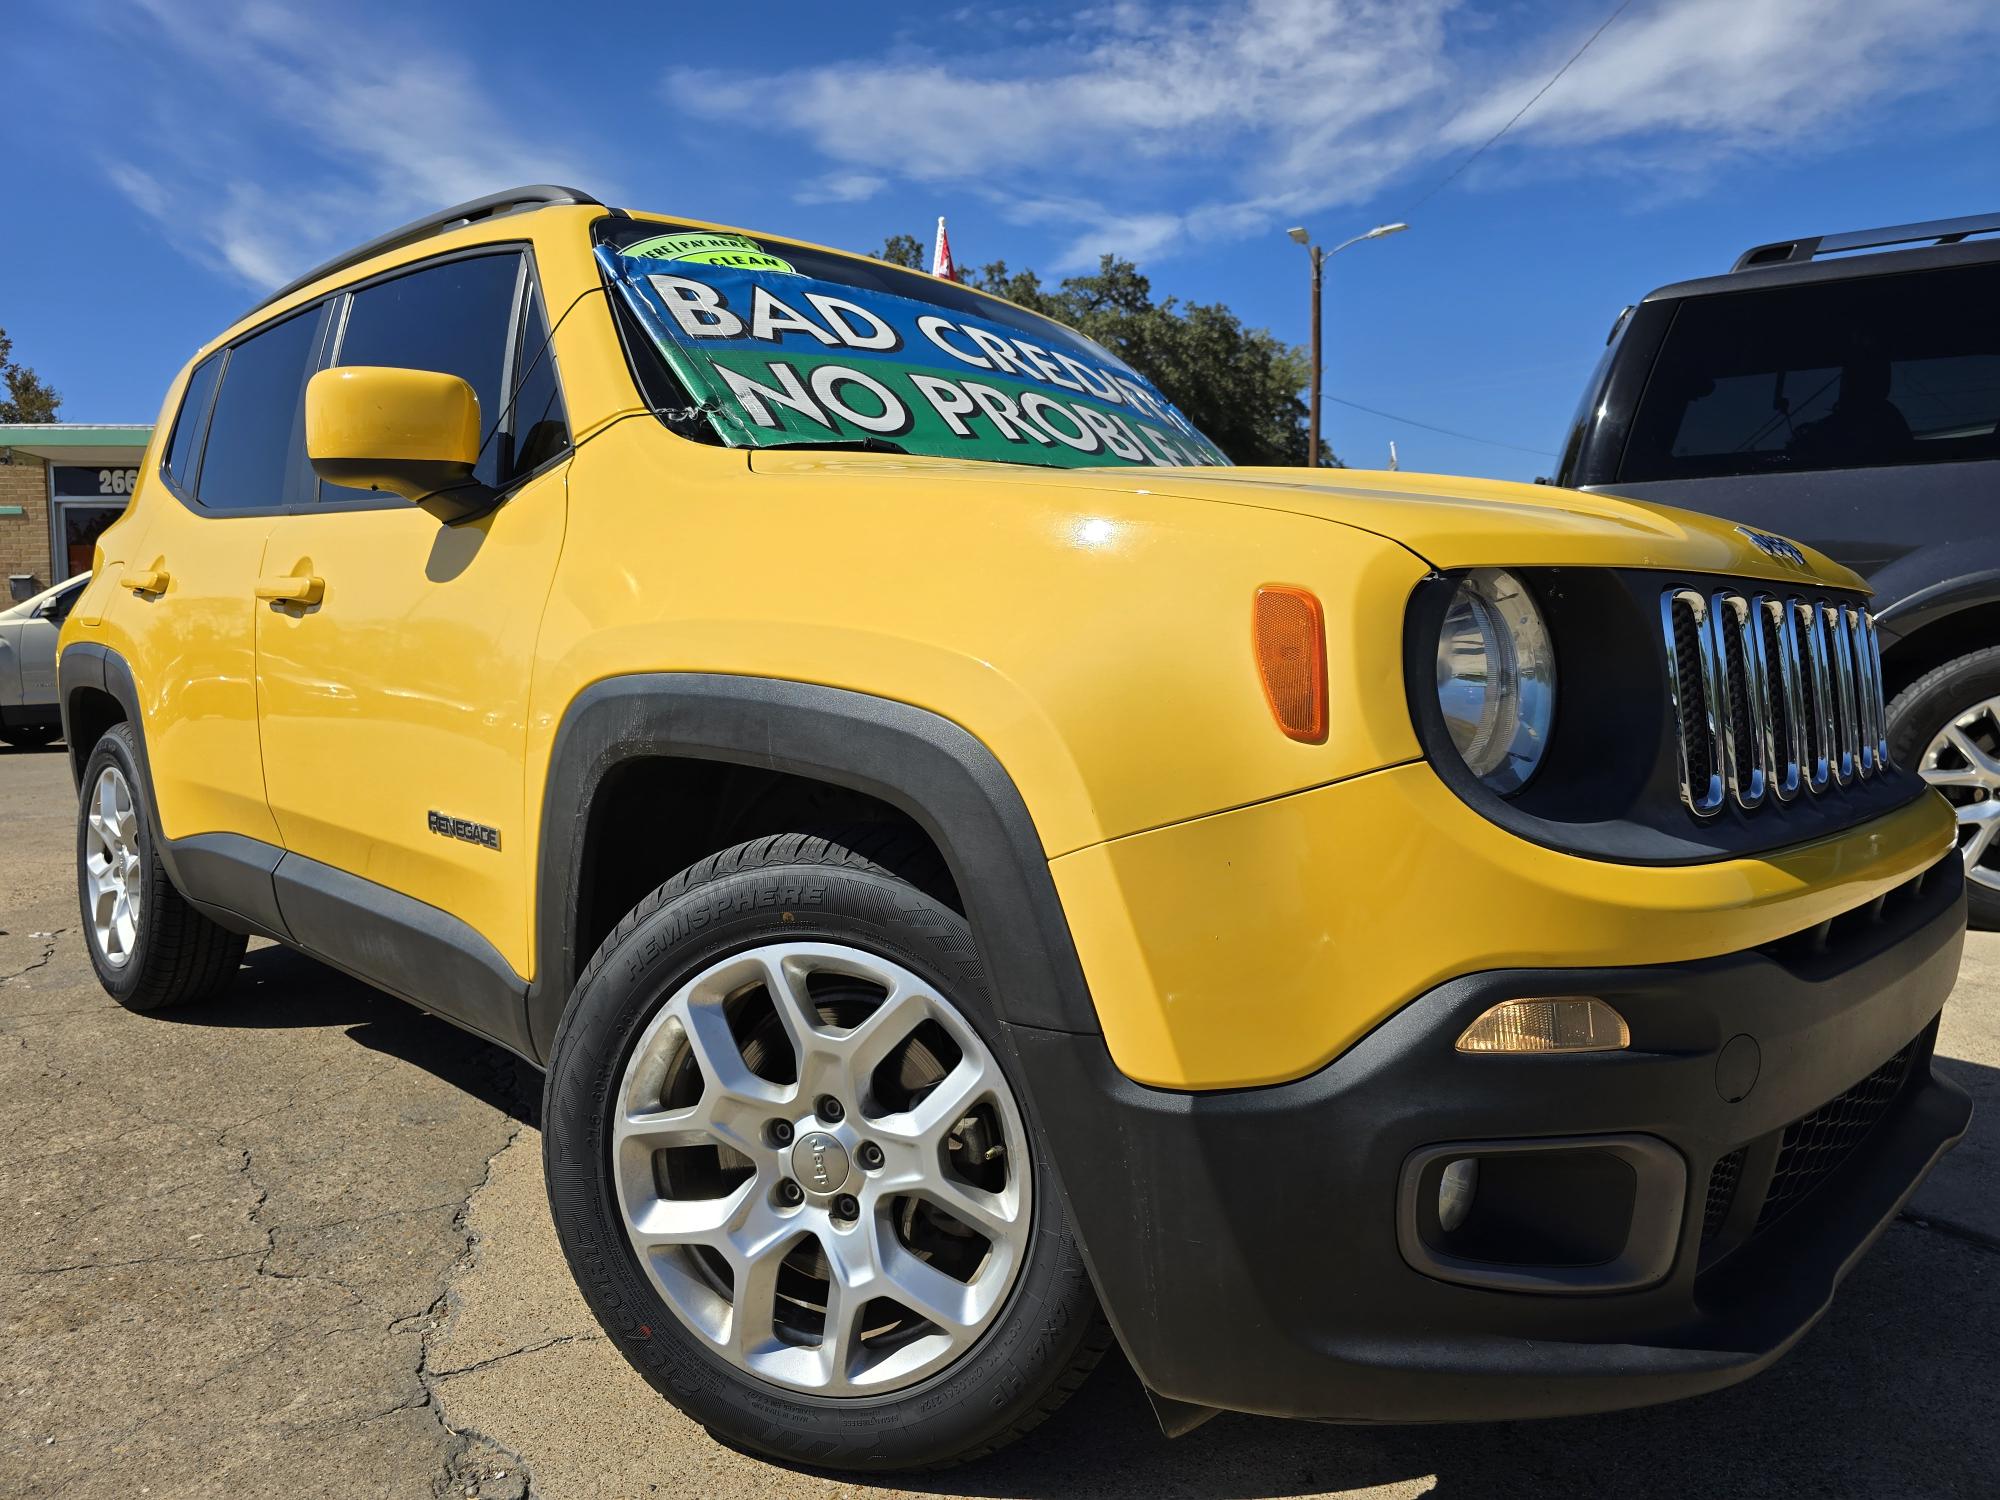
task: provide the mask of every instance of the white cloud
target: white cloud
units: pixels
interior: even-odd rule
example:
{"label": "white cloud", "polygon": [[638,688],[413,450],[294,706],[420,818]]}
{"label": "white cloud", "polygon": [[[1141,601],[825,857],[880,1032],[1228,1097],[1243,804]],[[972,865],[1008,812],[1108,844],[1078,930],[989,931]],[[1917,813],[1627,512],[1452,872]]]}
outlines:
{"label": "white cloud", "polygon": [[136,0],[106,19],[127,40],[136,29],[158,74],[153,86],[135,92],[139,128],[104,168],[114,186],[190,253],[262,290],[290,278],[330,253],[431,209],[523,182],[576,180],[580,171],[569,149],[548,145],[543,121],[520,131],[500,112],[465,60],[415,34],[372,35],[359,23],[322,23],[259,0]]}
{"label": "white cloud", "polygon": [[[1833,129],[1843,136],[1857,106],[1947,86],[1982,50],[1990,52],[2000,20],[1992,0],[1812,0],[1677,0],[1619,18],[1511,133],[1522,142],[1557,147],[1592,146],[1650,136],[1669,136],[1682,150],[1750,150],[1786,147]],[[1454,144],[1475,144],[1498,130],[1574,47],[1545,46],[1525,67],[1450,121],[1443,136]]]}
{"label": "white cloud", "polygon": [[166,191],[152,175],[128,162],[112,161],[105,164],[104,169],[115,187],[146,214],[157,219],[165,218],[169,209],[169,200]]}
{"label": "white cloud", "polygon": [[960,177],[1023,164],[1047,169],[1069,159],[1095,167],[1208,152],[1246,130],[1324,131],[1383,117],[1411,100],[1429,80],[1424,60],[1442,46],[1441,20],[1452,0],[1348,0],[1255,0],[1246,7],[1157,11],[1128,6],[1081,15],[1073,33],[1014,59],[1011,72],[940,60],[833,63],[764,77],[686,69],[670,71],[666,86],[675,100],[706,114],[756,116],[807,135],[825,155],[868,170],[894,170],[920,180]]}
{"label": "white cloud", "polygon": [[999,205],[1003,214],[1013,222],[1053,226],[1060,230],[1075,231],[1078,225],[1086,226],[1059,251],[1049,267],[1057,273],[1094,268],[1102,254],[1110,253],[1132,260],[1148,259],[1179,241],[1188,230],[1188,216],[1177,212],[1150,212],[1118,213],[1086,198],[1039,197],[1035,198],[1002,198]]}
{"label": "white cloud", "polygon": [[795,201],[808,205],[863,202],[877,195],[887,184],[887,179],[879,175],[859,172],[843,172],[816,179],[795,193]]}
{"label": "white cloud", "polygon": [[[1506,122],[1606,15],[1604,0],[1525,8],[1530,34],[1503,34],[1495,18],[1448,0],[1236,0],[1235,4],[1162,8],[1123,3],[1077,13],[1032,44],[987,49],[975,57],[915,51],[884,61],[846,59],[768,74],[674,69],[665,79],[668,96],[717,120],[740,119],[800,136],[832,163],[872,179],[892,176],[985,194],[1011,217],[1073,229],[1064,266],[1093,263],[1098,252],[1163,253],[1184,240],[1246,235],[1372,196],[1400,179],[1412,194]],[[1845,137],[1865,106],[1966,81],[1978,87],[2000,41],[2000,4],[1979,0],[1643,0],[1619,17],[1481,166],[1570,171],[1658,157],[1683,185],[1728,154],[1821,147]]]}
{"label": "white cloud", "polygon": [[[1413,200],[1516,112],[1604,16],[1612,0],[1546,0],[1482,10],[1480,0],[1224,0],[1176,5],[1117,0],[1080,9],[974,8],[891,43],[856,45],[854,55],[776,71],[670,70],[667,97],[720,130],[745,129],[812,148],[793,191],[798,203],[861,203],[911,181],[986,199],[1003,218],[1044,227],[1058,245],[1056,271],[1091,265],[1103,251],[1157,259],[1190,242],[1236,238],[1303,221],[1333,232],[1335,209],[1386,193]],[[268,287],[343,246],[446,203],[523,181],[568,181],[609,190],[559,113],[479,73],[454,45],[406,20],[300,10],[276,0],[72,0],[100,18],[103,45],[131,75],[100,156],[107,178],[175,245],[253,286]],[[1700,190],[1717,162],[1747,153],[1825,150],[1866,131],[1885,103],[1926,93],[1941,105],[1978,96],[2000,55],[2000,0],[1637,0],[1462,183],[1475,187],[1549,172],[1598,172],[1618,182],[1616,204]]]}

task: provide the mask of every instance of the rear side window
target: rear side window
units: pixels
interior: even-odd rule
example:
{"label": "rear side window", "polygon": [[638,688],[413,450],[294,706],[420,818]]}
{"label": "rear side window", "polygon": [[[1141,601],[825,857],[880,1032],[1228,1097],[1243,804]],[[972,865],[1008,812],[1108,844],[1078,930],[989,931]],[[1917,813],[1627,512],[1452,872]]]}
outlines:
{"label": "rear side window", "polygon": [[181,494],[191,495],[194,489],[195,467],[224,355],[218,352],[199,364],[190,377],[170,437],[165,464],[165,474]]}
{"label": "rear side window", "polygon": [[1624,482],[1884,466],[2000,458],[2000,320],[1990,311],[2000,300],[2000,265],[1984,265],[1692,298],[1677,309],[1640,402],[1618,476]]}
{"label": "rear side window", "polygon": [[[504,456],[498,428],[512,347],[511,338],[521,260],[516,253],[452,260],[363,288],[353,294],[336,360],[337,365],[382,366],[442,372],[466,379],[478,398],[483,445],[474,475],[496,489],[502,481]],[[323,495],[368,494],[327,485]]]}
{"label": "rear side window", "polygon": [[273,507],[289,502],[289,484],[303,453],[303,390],[318,342],[321,310],[314,308],[255,334],[230,348],[200,464],[197,498],[203,506],[220,511]]}

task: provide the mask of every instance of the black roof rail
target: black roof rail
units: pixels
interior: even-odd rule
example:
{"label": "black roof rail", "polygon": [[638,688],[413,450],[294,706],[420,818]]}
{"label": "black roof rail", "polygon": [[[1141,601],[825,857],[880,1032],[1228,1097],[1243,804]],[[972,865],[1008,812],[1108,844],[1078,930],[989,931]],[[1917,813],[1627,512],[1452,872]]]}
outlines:
{"label": "black roof rail", "polygon": [[1730,269],[1736,271],[1762,266],[1809,261],[1819,255],[1918,243],[1955,244],[1974,234],[2000,231],[2000,212],[1775,242],[1756,246],[1743,253]]}
{"label": "black roof rail", "polygon": [[534,184],[493,193],[449,207],[390,231],[317,266],[271,293],[250,310],[250,316],[323,278],[339,272],[372,257],[462,225],[515,212],[552,205],[602,206],[600,200],[575,188],[549,184]]}

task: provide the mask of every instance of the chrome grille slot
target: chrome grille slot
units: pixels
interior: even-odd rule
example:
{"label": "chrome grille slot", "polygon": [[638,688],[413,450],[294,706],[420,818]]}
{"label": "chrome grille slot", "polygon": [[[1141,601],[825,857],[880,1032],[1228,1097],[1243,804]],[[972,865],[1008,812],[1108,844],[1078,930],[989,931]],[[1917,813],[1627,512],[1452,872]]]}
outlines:
{"label": "chrome grille slot", "polygon": [[1720,730],[1714,707],[1721,699],[1720,676],[1707,623],[1708,605],[1703,595],[1691,589],[1669,590],[1662,598],[1663,627],[1671,666],[1668,678],[1670,701],[1678,731],[1681,797],[1699,815],[1708,815],[1720,810],[1725,797]]}
{"label": "chrome grille slot", "polygon": [[1804,783],[1805,751],[1801,665],[1797,645],[1795,620],[1784,602],[1761,595],[1755,600],[1770,713],[1770,765],[1772,790],[1781,802],[1794,799]]}
{"label": "chrome grille slot", "polygon": [[1661,621],[1668,662],[1667,687],[1677,738],[1682,802],[1698,816],[1714,816],[1731,799],[1744,811],[1849,786],[1886,767],[1886,722],[1878,636],[1867,610],[1845,602],[1676,587],[1662,593]]}
{"label": "chrome grille slot", "polygon": [[1798,636],[1805,687],[1805,725],[1808,753],[1806,766],[1808,789],[1817,794],[1829,785],[1832,772],[1832,748],[1835,742],[1831,713],[1831,673],[1823,616],[1815,606],[1793,599],[1787,604]]}
{"label": "chrome grille slot", "polygon": [[1886,699],[1878,633],[1871,614],[1857,607],[1849,610],[1854,622],[1855,650],[1858,666],[1863,762],[1869,771],[1885,769],[1888,763],[1886,736]]}
{"label": "chrome grille slot", "polygon": [[1833,676],[1833,702],[1835,729],[1834,779],[1843,787],[1853,781],[1859,769],[1860,736],[1855,678],[1856,669],[1846,608],[1833,604],[1820,605],[1829,639]]}
{"label": "chrome grille slot", "polygon": [[1761,652],[1756,645],[1753,605],[1741,595],[1719,592],[1711,597],[1711,628],[1716,637],[1716,656],[1721,666],[1726,697],[1723,716],[1725,780],[1738,805],[1748,810],[1763,803],[1767,780],[1769,707],[1762,680]]}

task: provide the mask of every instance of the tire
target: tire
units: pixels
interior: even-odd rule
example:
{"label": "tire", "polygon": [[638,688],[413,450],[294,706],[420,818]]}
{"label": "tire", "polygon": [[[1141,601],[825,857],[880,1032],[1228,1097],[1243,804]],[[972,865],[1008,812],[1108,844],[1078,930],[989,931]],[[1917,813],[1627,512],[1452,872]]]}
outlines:
{"label": "tire", "polygon": [[56,742],[61,736],[61,730],[54,726],[41,725],[25,726],[0,726],[0,742],[19,748],[43,748]]}
{"label": "tire", "polygon": [[[544,1101],[544,1162],[558,1237],[579,1287],[615,1346],[657,1391],[725,1443],[777,1461],[826,1469],[883,1470],[950,1466],[990,1453],[1039,1424],[1081,1384],[1110,1343],[1044,1150],[1035,1137],[967,922],[930,892],[946,888],[933,852],[899,832],[851,830],[761,837],[705,859],[656,889],[617,925],[580,978],[553,1045]],[[731,1157],[709,1144],[658,1148],[652,1133],[614,1140],[614,1122],[655,1107],[705,1122],[672,1138],[738,1141],[737,1177],[682,1189]],[[724,1254],[677,1243],[640,1257],[632,1224],[691,1225],[743,1221]],[[936,1190],[992,1213],[988,1231],[891,1189],[909,1170],[939,1178]],[[914,1302],[834,1298],[830,1263],[872,1262],[876,1280],[852,1276],[876,1298],[918,1287]],[[759,1299],[770,1257],[735,1253],[750,1242],[789,1245],[787,1298]],[[829,1339],[827,1305],[862,1310],[831,1322],[869,1336]],[[966,1315],[929,1324],[910,1309],[920,1304]],[[814,1102],[836,1091],[847,1103],[832,1116]]]}
{"label": "tire", "polygon": [[155,816],[148,803],[148,785],[139,771],[130,726],[120,723],[106,732],[89,755],[81,781],[77,842],[77,876],[84,941],[100,983],[126,1009],[153,1012],[221,996],[233,980],[246,948],[247,937],[224,929],[190,906],[172,883],[154,845]]}
{"label": "tire", "polygon": [[[1891,763],[1916,769],[1960,810],[1960,845],[1967,859],[1968,918],[1974,928],[2000,929],[2000,819],[2000,645],[1969,653],[1933,669],[1900,692],[1888,707],[1888,738]],[[1953,725],[1978,754],[1970,755],[1943,737]],[[1991,823],[1980,809],[1992,809]]]}

